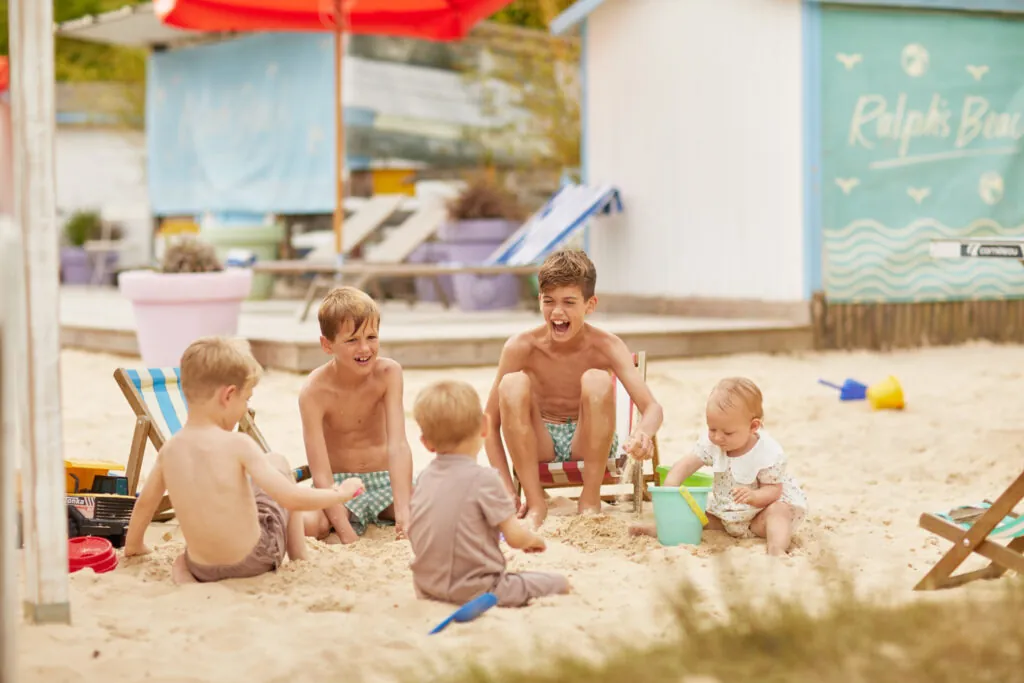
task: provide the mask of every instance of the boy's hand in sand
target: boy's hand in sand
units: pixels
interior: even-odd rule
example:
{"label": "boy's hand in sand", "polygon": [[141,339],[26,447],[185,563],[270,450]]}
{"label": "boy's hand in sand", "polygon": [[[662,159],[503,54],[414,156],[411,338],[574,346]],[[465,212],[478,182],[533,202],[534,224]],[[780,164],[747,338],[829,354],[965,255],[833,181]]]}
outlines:
{"label": "boy's hand in sand", "polygon": [[144,544],[140,544],[136,545],[125,545],[124,550],[124,556],[126,557],[141,556],[149,554],[153,551],[149,547]]}
{"label": "boy's hand in sand", "polygon": [[645,460],[650,459],[653,455],[653,441],[652,437],[642,431],[638,430],[631,435],[624,446],[625,452],[631,457],[637,460]]}
{"label": "boy's hand in sand", "polygon": [[737,486],[732,489],[731,493],[735,502],[750,505],[755,505],[755,490],[745,486]]}
{"label": "boy's hand in sand", "polygon": [[531,537],[526,545],[522,548],[523,552],[530,553],[536,553],[546,551],[546,544],[543,538],[535,533],[530,533]]}
{"label": "boy's hand in sand", "polygon": [[337,492],[342,495],[345,501],[350,500],[363,492],[363,483],[359,477],[354,477],[345,480],[340,484],[334,487]]}

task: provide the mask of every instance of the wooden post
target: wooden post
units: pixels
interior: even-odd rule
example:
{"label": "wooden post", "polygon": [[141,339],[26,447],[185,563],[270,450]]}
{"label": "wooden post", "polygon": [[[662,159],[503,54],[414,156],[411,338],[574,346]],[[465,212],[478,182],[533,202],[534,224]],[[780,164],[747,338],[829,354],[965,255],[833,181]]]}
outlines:
{"label": "wooden post", "polygon": [[344,0],[334,0],[333,14],[334,28],[335,76],[335,94],[336,160],[336,199],[333,220],[333,224],[337,262],[339,267],[344,263],[343,242],[345,184],[344,178],[345,160],[345,132],[343,98],[343,77],[345,42]]}
{"label": "wooden post", "polygon": [[25,407],[18,410],[20,439],[28,448],[20,453],[23,490],[25,613],[34,623],[70,623],[67,541],[67,518],[64,490],[60,380],[59,267],[54,155],[55,111],[53,3],[34,0],[9,1],[10,66],[15,179],[14,186],[14,220],[23,237],[15,276],[20,279],[23,306],[14,305],[6,344],[11,345],[9,358],[18,358],[22,367],[16,385],[17,402]]}
{"label": "wooden post", "polygon": [[[15,635],[19,622],[15,608],[18,586],[16,556],[16,525],[17,510],[14,480],[15,471],[13,450],[7,447],[7,441],[10,436],[7,432],[8,418],[5,408],[5,395],[7,391],[4,351],[4,332],[6,328],[7,308],[6,301],[0,301],[0,423],[4,432],[0,437],[0,683],[13,683],[15,679],[16,653]],[[0,253],[6,254],[13,246],[8,238],[10,227],[7,216],[0,216],[5,224],[0,226]],[[10,287],[13,278],[6,271],[0,287]],[[6,267],[11,259],[7,258],[5,263],[0,263],[0,267]]]}

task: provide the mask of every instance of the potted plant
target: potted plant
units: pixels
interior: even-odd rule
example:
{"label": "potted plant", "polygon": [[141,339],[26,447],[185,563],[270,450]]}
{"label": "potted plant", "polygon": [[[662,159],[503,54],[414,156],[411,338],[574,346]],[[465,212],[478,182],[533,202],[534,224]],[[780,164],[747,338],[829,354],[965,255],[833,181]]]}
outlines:
{"label": "potted plant", "polygon": [[176,367],[186,347],[197,338],[209,335],[236,336],[242,302],[248,297],[252,286],[252,270],[245,268],[225,268],[219,260],[213,246],[191,235],[183,235],[170,242],[165,249],[159,270],[135,270],[122,273],[119,278],[119,289],[133,304],[139,349],[144,363],[150,367]]}
{"label": "potted plant", "polygon": [[122,238],[123,232],[120,226],[107,223],[105,231],[103,221],[97,211],[75,211],[64,225],[64,242],[60,250],[60,263],[61,281],[66,284],[91,284],[97,265],[97,259],[105,260],[104,277],[105,284],[112,284],[118,256],[116,249],[107,249],[89,250],[88,243],[105,239],[112,243]]}
{"label": "potted plant", "polygon": [[[525,213],[515,196],[485,176],[480,176],[467,184],[465,188],[448,203],[449,221],[442,225],[438,232],[444,260],[454,263],[477,264],[485,260],[520,227]],[[518,284],[516,276],[481,276],[465,274],[452,276],[452,284],[459,307],[465,310],[478,310],[514,308],[518,302]]]}
{"label": "potted plant", "polygon": [[64,226],[65,243],[60,248],[60,260],[61,280],[66,284],[87,284],[91,281],[92,273],[87,252],[84,245],[89,240],[98,238],[101,230],[100,215],[94,211],[76,211],[69,218]]}

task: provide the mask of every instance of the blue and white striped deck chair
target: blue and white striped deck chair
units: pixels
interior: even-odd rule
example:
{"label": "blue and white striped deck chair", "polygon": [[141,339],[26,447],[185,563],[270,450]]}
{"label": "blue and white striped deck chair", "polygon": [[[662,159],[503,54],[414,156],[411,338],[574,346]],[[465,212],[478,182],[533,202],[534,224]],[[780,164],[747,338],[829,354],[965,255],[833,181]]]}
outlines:
{"label": "blue and white striped deck chair", "polygon": [[[1024,497],[1024,472],[993,502],[988,501],[972,506],[965,506],[949,513],[922,514],[918,523],[921,527],[952,542],[953,546],[918,583],[914,590],[926,590],[955,587],[976,579],[992,579],[1001,577],[1009,570],[1024,575],[1024,517],[1012,510]],[[987,567],[957,575],[952,574],[974,552],[991,561]],[[997,541],[1008,541],[1005,545]]]}
{"label": "blue and white striped deck chair", "polygon": [[[147,441],[151,442],[157,451],[182,427],[187,417],[187,404],[180,382],[180,372],[178,368],[117,368],[114,372],[114,378],[137,417],[127,467],[128,486],[130,495],[134,495],[137,491]],[[254,421],[255,414],[251,411],[240,420],[238,430],[252,437],[265,453],[269,451],[269,446]],[[170,501],[166,497],[158,509],[155,519],[169,519]],[[307,477],[297,469],[295,475],[299,481]]]}
{"label": "blue and white striped deck chair", "polygon": [[584,227],[591,218],[596,215],[622,211],[622,203],[619,191],[611,185],[592,186],[569,184],[564,186],[535,214],[529,219],[493,253],[484,261],[484,265],[501,265],[518,266],[538,263],[576,232]]}

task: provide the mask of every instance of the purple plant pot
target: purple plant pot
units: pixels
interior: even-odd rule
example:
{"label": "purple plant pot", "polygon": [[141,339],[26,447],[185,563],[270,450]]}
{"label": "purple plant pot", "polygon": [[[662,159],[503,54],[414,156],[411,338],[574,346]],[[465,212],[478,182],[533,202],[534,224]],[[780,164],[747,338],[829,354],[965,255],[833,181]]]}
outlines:
{"label": "purple plant pot", "polygon": [[[518,229],[520,224],[514,221],[496,219],[450,222],[440,226],[439,236],[446,252],[446,260],[453,263],[472,264],[482,263],[512,234]],[[456,304],[463,310],[497,310],[517,307],[519,296],[519,284],[516,276],[483,276],[468,274],[452,275]]]}
{"label": "purple plant pot", "polygon": [[[440,300],[437,289],[437,281],[440,281],[440,285],[449,302],[454,301],[455,297],[454,283],[451,276],[440,276],[436,278],[424,277],[414,277],[416,296],[419,301],[435,302]],[[447,260],[445,245],[432,242],[428,242],[418,246],[406,260],[410,263],[425,263],[434,264],[441,263]]]}
{"label": "purple plant pot", "polygon": [[60,248],[60,264],[62,283],[67,284],[87,284],[91,281],[92,271],[87,252],[81,247],[65,246]]}

